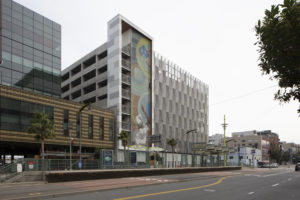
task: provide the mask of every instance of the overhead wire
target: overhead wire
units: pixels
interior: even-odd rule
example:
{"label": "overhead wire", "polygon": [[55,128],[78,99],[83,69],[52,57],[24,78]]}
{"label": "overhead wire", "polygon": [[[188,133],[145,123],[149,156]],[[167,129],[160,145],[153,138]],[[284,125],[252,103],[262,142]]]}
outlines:
{"label": "overhead wire", "polygon": [[219,105],[220,104],[225,103],[236,100],[236,99],[240,99],[254,94],[267,90],[271,88],[273,88],[277,86],[278,85],[275,85],[271,86],[257,90],[241,95],[227,99],[208,105],[211,106]]}

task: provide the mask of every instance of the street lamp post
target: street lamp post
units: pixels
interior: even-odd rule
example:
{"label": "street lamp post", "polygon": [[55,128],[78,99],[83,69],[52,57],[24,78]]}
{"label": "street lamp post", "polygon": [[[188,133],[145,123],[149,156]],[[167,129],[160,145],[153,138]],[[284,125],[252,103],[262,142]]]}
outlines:
{"label": "street lamp post", "polygon": [[70,142],[69,140],[70,144],[69,143],[70,147],[69,145],[70,154],[70,170],[72,170],[72,147],[73,143],[72,132],[71,130],[73,126],[73,123],[71,122],[69,122],[68,126],[68,130],[70,134]]}
{"label": "street lamp post", "polygon": [[185,133],[187,136],[187,142],[186,149],[186,153],[188,153],[189,145],[189,133],[196,132],[196,133],[200,130],[198,128],[196,129],[189,130]]}
{"label": "street lamp post", "polygon": [[84,108],[88,107],[91,103],[88,103],[84,105],[78,110],[77,115],[78,118],[79,116],[80,123],[79,134],[80,132],[79,145],[79,152],[80,162],[79,160],[80,164],[80,170],[82,167],[82,155],[81,157],[82,149],[81,141],[82,137],[81,130],[82,126],[82,122],[81,113]]}
{"label": "street lamp post", "polygon": [[[225,123],[221,124],[224,130],[224,147],[225,149],[227,145],[226,144],[226,126],[227,128],[228,124],[226,124],[225,114],[224,116],[224,122]],[[224,152],[224,166],[226,166],[226,161],[227,163],[226,158],[226,152]]]}

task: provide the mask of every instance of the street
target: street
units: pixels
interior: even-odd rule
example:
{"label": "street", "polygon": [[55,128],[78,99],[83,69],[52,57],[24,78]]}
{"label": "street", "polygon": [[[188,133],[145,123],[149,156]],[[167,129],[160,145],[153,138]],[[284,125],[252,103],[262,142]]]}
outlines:
{"label": "street", "polygon": [[220,199],[236,200],[247,199],[270,199],[274,200],[279,199],[300,199],[300,173],[294,172],[293,168],[274,168],[272,169],[244,169],[240,171],[214,172],[170,175],[146,177],[130,178],[83,181],[56,183],[11,184],[5,185],[0,185],[0,199],[45,199],[49,198],[57,200],[65,200],[69,199],[76,200],[84,199],[93,200],[127,200],[131,199],[156,200],[172,200],[203,199],[207,200]]}

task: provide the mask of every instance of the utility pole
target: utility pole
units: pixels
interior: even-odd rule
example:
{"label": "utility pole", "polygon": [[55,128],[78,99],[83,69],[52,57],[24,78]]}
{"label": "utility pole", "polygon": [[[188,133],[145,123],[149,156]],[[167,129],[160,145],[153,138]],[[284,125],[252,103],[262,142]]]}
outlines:
{"label": "utility pole", "polygon": [[[226,147],[226,126],[227,128],[228,124],[226,124],[226,119],[224,114],[224,122],[225,123],[221,124],[224,130],[224,150]],[[224,166],[226,166],[226,161],[227,163],[226,158],[226,152],[224,152]]]}

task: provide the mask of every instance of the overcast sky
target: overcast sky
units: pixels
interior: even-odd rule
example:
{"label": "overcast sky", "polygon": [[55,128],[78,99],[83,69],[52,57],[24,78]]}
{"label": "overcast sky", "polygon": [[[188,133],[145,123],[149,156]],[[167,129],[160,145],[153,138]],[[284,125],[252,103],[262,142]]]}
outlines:
{"label": "overcast sky", "polygon": [[178,65],[209,85],[209,135],[223,132],[221,125],[225,113],[228,125],[227,136],[234,132],[253,130],[271,130],[279,134],[281,141],[300,143],[300,119],[296,111],[299,105],[297,102],[281,105],[274,98],[274,94],[277,89],[277,82],[269,80],[269,76],[263,76],[258,67],[258,54],[254,45],[256,40],[254,29],[257,20],[262,18],[265,10],[273,4],[282,3],[283,0],[253,0],[249,1],[233,0],[217,0],[213,1],[199,0],[153,0],[149,1],[133,0],[16,0],[16,1],[62,25],[62,69],[67,67],[83,56],[107,41],[107,22],[119,13],[134,23],[154,38],[154,50]]}

